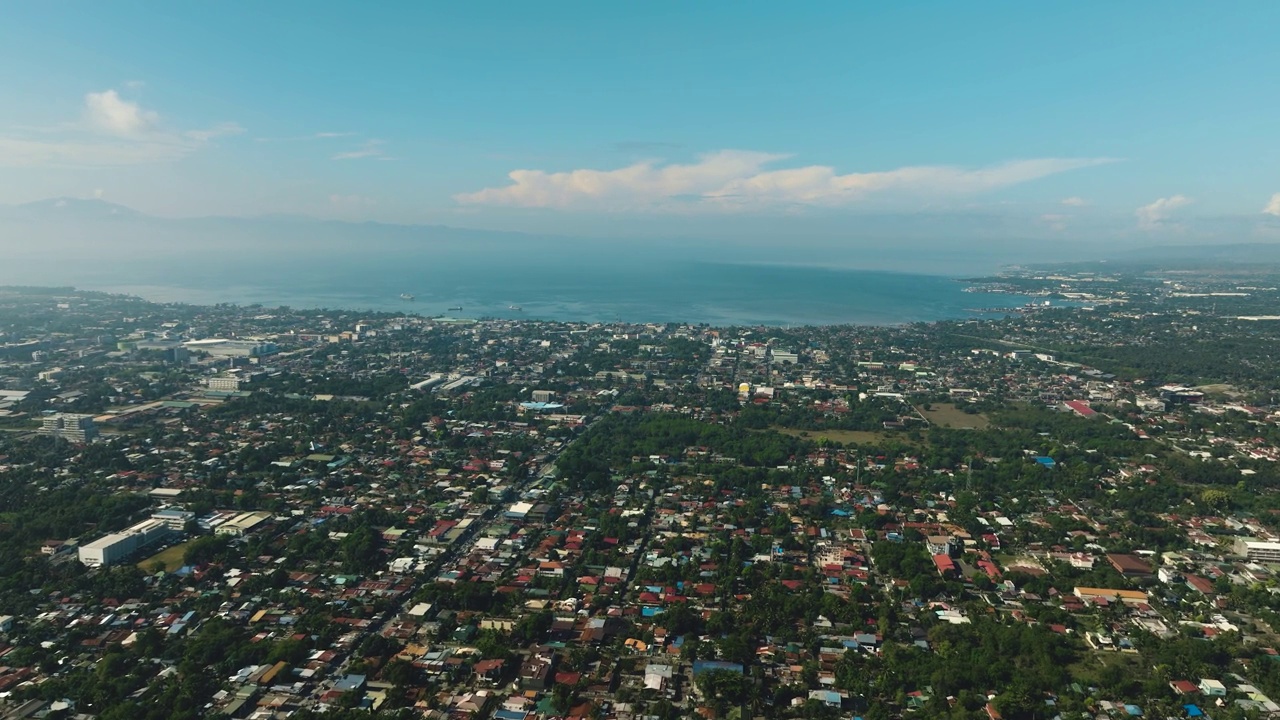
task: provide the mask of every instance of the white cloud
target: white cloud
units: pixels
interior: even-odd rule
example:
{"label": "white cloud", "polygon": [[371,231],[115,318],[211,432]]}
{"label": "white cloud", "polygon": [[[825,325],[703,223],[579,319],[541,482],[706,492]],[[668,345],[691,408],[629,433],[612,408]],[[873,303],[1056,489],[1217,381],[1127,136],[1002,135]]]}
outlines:
{"label": "white cloud", "polygon": [[377,205],[376,200],[368,197],[354,194],[349,195],[331,194],[328,198],[330,204],[336,208],[346,209],[367,207]]}
{"label": "white cloud", "polygon": [[664,164],[657,161],[644,161],[614,170],[583,169],[551,173],[539,170],[515,170],[508,174],[512,184],[454,196],[459,203],[546,208],[588,207],[599,210],[675,209],[679,208],[756,209],[764,206],[813,205],[838,206],[857,202],[874,193],[896,193],[929,197],[989,191],[1070,170],[1106,163],[1110,159],[1029,159],[974,169],[940,166],[907,167],[883,172],[839,174],[831,167],[817,165],[767,171],[766,167],[790,156],[752,151],[726,150],[701,155],[690,164]]}
{"label": "white cloud", "polygon": [[1280,217],[1280,193],[1277,193],[1272,196],[1267,204],[1262,211],[1265,214]]}
{"label": "white cloud", "polygon": [[199,130],[191,130],[184,133],[185,137],[202,143],[219,137],[231,135],[236,135],[244,133],[245,129],[237,123],[231,122],[224,122],[207,129]]}
{"label": "white cloud", "polygon": [[514,184],[501,188],[491,188],[455,197],[464,204],[482,204],[536,207],[565,208],[581,203],[589,203],[605,209],[624,209],[686,196],[702,196],[740,177],[758,174],[766,163],[782,159],[787,156],[756,152],[726,150],[700,156],[697,163],[658,165],[653,161],[645,161],[612,171],[581,169],[568,172],[548,173],[538,170],[515,170],[508,174]]}
{"label": "white cloud", "polygon": [[377,139],[371,139],[365,141],[359,148],[355,150],[338,153],[332,156],[332,159],[337,160],[364,159],[367,158],[388,159],[383,149],[384,141]]}
{"label": "white cloud", "polygon": [[258,137],[254,138],[255,141],[265,143],[284,142],[288,143],[297,142],[304,142],[335,139],[358,136],[362,133],[354,132],[326,132],[317,132],[306,135],[279,137]]}
{"label": "white cloud", "polygon": [[152,130],[157,127],[159,120],[158,114],[152,111],[145,110],[136,103],[122,99],[114,89],[96,93],[88,93],[85,97],[85,108],[86,118],[92,127],[113,134],[125,136],[135,135]]}
{"label": "white cloud", "polygon": [[1085,206],[1089,203],[1083,198],[1076,196],[1066,198],[1061,201],[1061,205],[1072,207],[1081,207]]}
{"label": "white cloud", "polygon": [[1135,212],[1138,219],[1139,227],[1145,230],[1154,230],[1166,226],[1170,216],[1174,211],[1191,203],[1191,199],[1180,194],[1165,198],[1161,198],[1147,205],[1138,208]]}
{"label": "white cloud", "polygon": [[1040,216],[1040,220],[1049,226],[1053,230],[1059,232],[1065,231],[1068,227],[1066,222],[1071,216],[1060,214],[1044,214]]}
{"label": "white cloud", "polygon": [[123,139],[70,136],[59,139],[46,139],[0,136],[0,166],[32,167],[43,166],[84,167],[119,166],[171,162],[181,159],[195,150],[198,144],[192,141],[174,143],[161,141],[128,141]]}
{"label": "white cloud", "polygon": [[114,89],[85,94],[81,122],[58,125],[53,127],[0,130],[0,166],[56,166],[79,167],[134,165],[176,161],[202,148],[215,138],[244,132],[236,123],[220,123],[209,128],[183,131],[165,127],[159,114],[123,97]]}

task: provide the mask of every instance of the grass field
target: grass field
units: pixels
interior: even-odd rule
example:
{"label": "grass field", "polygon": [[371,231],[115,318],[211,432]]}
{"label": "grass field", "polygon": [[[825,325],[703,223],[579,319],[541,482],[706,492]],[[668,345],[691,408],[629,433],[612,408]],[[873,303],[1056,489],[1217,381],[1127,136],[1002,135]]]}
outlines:
{"label": "grass field", "polygon": [[903,433],[876,431],[830,430],[806,430],[778,427],[774,427],[773,430],[783,434],[815,441],[825,438],[830,441],[845,444],[851,443],[862,444],[878,444],[891,441],[909,445],[914,443]]}
{"label": "grass field", "polygon": [[1086,651],[1085,655],[1077,662],[1067,666],[1068,673],[1075,681],[1087,686],[1098,683],[1104,669],[1113,666],[1118,666],[1126,670],[1137,673],[1141,671],[1139,667],[1140,657],[1135,654],[1112,652]]}
{"label": "grass field", "polygon": [[973,429],[982,430],[990,427],[990,420],[983,414],[969,414],[950,403],[934,404],[928,411],[918,407],[917,410],[933,424],[940,427],[960,429]]}
{"label": "grass field", "polygon": [[164,562],[165,572],[172,572],[182,567],[184,554],[187,547],[192,541],[187,541],[170,547],[148,558],[137,563],[137,567],[147,572],[151,572],[155,562]]}

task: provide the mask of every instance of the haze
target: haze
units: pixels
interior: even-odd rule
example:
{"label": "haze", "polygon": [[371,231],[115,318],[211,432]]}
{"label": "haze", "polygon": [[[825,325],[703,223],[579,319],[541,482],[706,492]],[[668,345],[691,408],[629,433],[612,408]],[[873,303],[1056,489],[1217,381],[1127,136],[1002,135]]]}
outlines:
{"label": "haze", "polygon": [[223,3],[209,6],[72,3],[7,6],[0,27],[0,207],[0,244],[9,256],[0,281],[58,280],[78,261],[82,278],[165,257],[199,259],[366,253],[478,251],[493,261],[707,259],[957,272],[1009,262],[1106,257],[1129,248],[1272,243],[1280,238],[1280,152],[1275,141],[1280,98],[1273,90],[1280,8],[1276,3],[988,3],[973,5],[819,3],[763,6],[670,3],[408,4]]}

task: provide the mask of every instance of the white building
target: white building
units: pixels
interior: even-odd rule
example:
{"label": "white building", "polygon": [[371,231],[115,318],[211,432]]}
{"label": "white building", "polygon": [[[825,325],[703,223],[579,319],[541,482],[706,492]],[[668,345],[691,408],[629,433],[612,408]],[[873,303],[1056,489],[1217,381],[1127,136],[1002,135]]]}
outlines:
{"label": "white building", "polygon": [[113,565],[127,558],[137,551],[154,544],[170,536],[171,530],[163,520],[148,519],[132,526],[118,533],[112,533],[79,547],[78,556],[81,563],[91,567],[101,567]]}
{"label": "white building", "polygon": [[184,347],[193,352],[202,352],[215,357],[239,357],[243,358],[264,356],[278,352],[278,347],[273,343],[265,341],[248,340],[215,339],[194,340],[184,343]]}
{"label": "white building", "polygon": [[205,384],[209,390],[218,391],[235,392],[239,390],[242,380],[238,377],[232,376],[211,377],[205,380]]}
{"label": "white building", "polygon": [[96,438],[98,433],[92,416],[88,415],[64,413],[56,413],[44,417],[40,431],[41,434],[50,435],[76,443],[86,443]]}
{"label": "white building", "polygon": [[40,381],[47,382],[54,382],[61,378],[65,372],[63,368],[59,367],[39,372],[37,377]]}
{"label": "white building", "polygon": [[249,534],[265,525],[272,519],[271,513],[263,511],[241,513],[217,526],[215,530],[215,534],[239,537]]}
{"label": "white building", "polygon": [[776,349],[770,351],[772,364],[796,364],[798,361],[798,354],[794,352],[784,350]]}
{"label": "white building", "polygon": [[533,503],[527,502],[517,502],[510,506],[504,515],[507,519],[523,520],[533,509]]}
{"label": "white building", "polygon": [[185,528],[187,523],[195,519],[195,513],[175,508],[168,508],[157,511],[151,515],[152,519],[162,522],[170,529],[177,532],[182,532]]}
{"label": "white building", "polygon": [[1271,563],[1280,563],[1280,542],[1272,542],[1252,540],[1242,538],[1236,540],[1234,549],[1237,554],[1245,557],[1252,562]]}
{"label": "white building", "polygon": [[1208,697],[1224,697],[1227,693],[1225,685],[1218,679],[1200,679],[1199,688],[1201,693]]}

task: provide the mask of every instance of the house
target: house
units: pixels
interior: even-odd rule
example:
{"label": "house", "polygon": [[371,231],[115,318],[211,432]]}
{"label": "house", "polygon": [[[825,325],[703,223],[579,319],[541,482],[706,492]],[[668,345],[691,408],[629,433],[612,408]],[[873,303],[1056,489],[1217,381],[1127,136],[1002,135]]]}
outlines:
{"label": "house", "polygon": [[1148,605],[1148,597],[1146,593],[1140,591],[1100,588],[1076,587],[1073,592],[1082,602],[1095,602],[1101,600],[1108,602],[1120,601],[1127,605]]}
{"label": "house", "polygon": [[494,684],[500,681],[505,665],[505,660],[501,659],[486,659],[479,662],[474,666],[473,671],[478,680]]}
{"label": "house", "polygon": [[932,559],[939,574],[945,578],[954,578],[958,576],[958,570],[954,562],[948,555],[942,554],[936,554]]}
{"label": "house", "polygon": [[953,556],[956,552],[959,546],[952,537],[944,535],[928,536],[926,542],[928,550],[931,555],[940,555]]}
{"label": "house", "polygon": [[526,689],[541,690],[547,688],[552,666],[552,660],[550,656],[541,654],[532,654],[522,666],[519,675],[519,683],[521,687]]}
{"label": "house", "polygon": [[355,674],[347,674],[335,681],[333,686],[333,690],[339,693],[343,693],[362,690],[364,687],[367,679],[365,675]]}
{"label": "house", "polygon": [[1214,584],[1204,577],[1189,574],[1186,578],[1186,583],[1188,587],[1206,595],[1214,594],[1215,590]]}
{"label": "house", "polygon": [[1153,571],[1151,565],[1138,556],[1129,554],[1109,554],[1105,557],[1121,575],[1128,577],[1143,577],[1152,575]]}
{"label": "house", "polygon": [[1199,685],[1199,689],[1201,693],[1207,697],[1224,697],[1227,693],[1226,686],[1220,681],[1215,679],[1201,678]]}
{"label": "house", "polygon": [[673,666],[669,665],[651,663],[645,668],[644,683],[644,689],[659,692],[667,692],[670,688],[672,679],[674,675]]}
{"label": "house", "polygon": [[816,700],[829,707],[837,709],[841,707],[843,699],[840,693],[832,690],[811,690],[808,696],[810,700]]}

